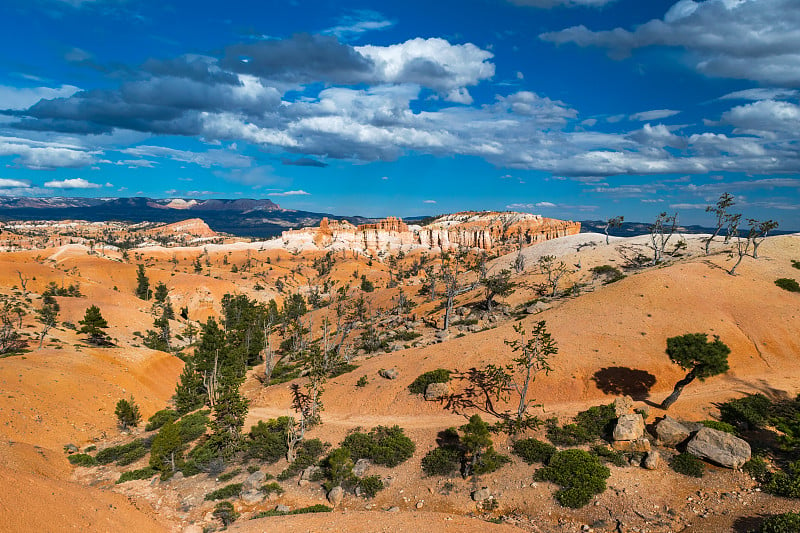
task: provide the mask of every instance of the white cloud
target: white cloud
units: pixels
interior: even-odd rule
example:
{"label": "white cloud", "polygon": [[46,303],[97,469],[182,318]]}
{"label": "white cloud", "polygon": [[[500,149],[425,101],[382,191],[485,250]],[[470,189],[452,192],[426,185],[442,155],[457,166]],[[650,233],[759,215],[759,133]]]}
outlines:
{"label": "white cloud", "polygon": [[302,190],[289,190],[291,191],[280,192],[276,192],[268,193],[268,196],[282,197],[291,196],[306,196],[312,194]]}
{"label": "white cloud", "polygon": [[796,90],[773,88],[753,88],[729,93],[719,98],[721,100],[735,99],[756,101],[761,100],[776,100],[797,98],[800,93]]}
{"label": "white cloud", "polygon": [[49,181],[44,184],[44,187],[62,189],[90,189],[101,188],[103,185],[92,183],[83,178],[73,178],[71,179],[57,180]]}
{"label": "white cloud", "polygon": [[11,179],[4,178],[0,178],[0,189],[15,188],[30,188],[30,183],[26,181]]}
{"label": "white cloud", "polygon": [[[167,158],[177,161],[195,164],[205,168],[209,168],[213,166],[231,167],[242,168],[249,167],[252,163],[252,158],[234,152],[222,149],[214,149],[203,152],[196,152],[179,150],[160,146],[154,146],[143,145],[126,149],[120,152],[139,157],[146,157]],[[141,166],[148,166],[143,163],[137,163]]]}
{"label": "white cloud", "polygon": [[423,203],[428,204],[435,204],[438,202],[434,200],[423,200]]}
{"label": "white cloud", "polygon": [[797,135],[800,131],[800,106],[787,102],[771,100],[761,100],[749,104],[735,107],[724,113],[721,118],[721,123],[733,125],[735,133],[753,134],[773,139],[781,133]]}
{"label": "white cloud", "polygon": [[708,75],[740,79],[747,79],[784,86],[800,86],[800,18],[800,4],[795,0],[708,0],[701,2],[690,0],[678,0],[661,19],[654,19],[638,26],[633,31],[617,27],[613,30],[593,31],[582,25],[540,35],[541,39],[558,44],[572,43],[583,47],[594,46],[608,49],[613,57],[620,58],[627,56],[634,49],[652,46],[665,46],[682,48],[690,52],[689,58],[697,70]]}
{"label": "white cloud", "polygon": [[534,207],[543,208],[553,208],[557,205],[551,202],[537,202]]}
{"label": "white cloud", "polygon": [[635,121],[652,121],[670,117],[676,115],[680,113],[680,111],[665,109],[660,109],[658,110],[654,110],[642,112],[637,113],[630,115],[629,119]]}
{"label": "white cloud", "polygon": [[65,98],[72,96],[80,90],[79,88],[71,85],[63,85],[57,88],[43,87],[22,88],[0,85],[0,108],[15,110],[26,109],[42,99]]}
{"label": "white cloud", "polygon": [[394,26],[394,22],[387,19],[379,13],[371,10],[357,10],[352,13],[344,16],[340,18],[336,26],[326,29],[321,33],[334,35],[341,39],[345,39],[358,36],[366,32],[387,29]]}
{"label": "white cloud", "polygon": [[613,2],[616,0],[508,0],[512,3],[522,6],[528,6],[547,9],[560,6],[569,7],[600,7]]}
{"label": "white cloud", "polygon": [[0,156],[19,156],[13,161],[22,166],[33,169],[72,168],[77,168],[87,166],[96,162],[95,155],[76,146],[53,142],[44,142],[14,137],[0,137]]}

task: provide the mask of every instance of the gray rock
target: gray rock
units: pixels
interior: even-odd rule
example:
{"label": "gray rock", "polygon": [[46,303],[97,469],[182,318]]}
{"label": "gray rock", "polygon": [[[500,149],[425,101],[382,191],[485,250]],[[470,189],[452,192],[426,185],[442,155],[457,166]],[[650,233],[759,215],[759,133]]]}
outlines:
{"label": "gray rock", "polygon": [[240,494],[240,499],[244,502],[248,504],[253,504],[261,502],[265,497],[265,493],[257,490],[251,490]]}
{"label": "gray rock", "polygon": [[686,440],[690,434],[689,430],[681,423],[669,416],[665,416],[662,420],[657,423],[655,427],[656,436],[659,443],[666,446],[674,446]]}
{"label": "gray rock", "polygon": [[647,453],[642,464],[645,469],[651,470],[655,470],[659,468],[661,461],[661,457],[658,451],[653,450]]}
{"label": "gray rock", "polygon": [[528,314],[536,314],[549,308],[548,304],[544,302],[536,302],[536,303],[526,308],[525,311]]}
{"label": "gray rock", "polygon": [[464,317],[470,314],[470,309],[466,307],[460,307],[456,309],[456,314],[462,317]]}
{"label": "gray rock", "polygon": [[322,474],[322,468],[318,466],[314,466],[312,465],[303,470],[300,480],[311,480],[317,477]]}
{"label": "gray rock", "polygon": [[266,478],[266,474],[260,471],[256,471],[248,476],[246,480],[244,481],[243,486],[243,491],[251,491],[258,490],[263,484]]}
{"label": "gray rock", "polygon": [[488,488],[483,488],[472,492],[471,497],[473,501],[480,502],[487,500],[491,497],[491,493]]}
{"label": "gray rock", "polygon": [[358,477],[362,477],[366,473],[367,469],[371,466],[371,462],[367,459],[362,458],[357,461],[354,465],[352,470],[354,475]]}
{"label": "gray rock", "polygon": [[185,477],[184,476],[183,472],[179,471],[178,471],[173,474],[174,475],[170,478],[172,482],[173,481],[178,481],[183,479]]}
{"label": "gray rock", "polygon": [[394,343],[390,345],[390,351],[395,352],[400,351],[404,349],[404,347],[402,344],[398,343]]}
{"label": "gray rock", "polygon": [[282,504],[278,504],[274,509],[275,511],[283,513],[287,513],[291,510],[289,506]]}
{"label": "gray rock", "polygon": [[396,379],[399,375],[399,372],[395,369],[382,369],[378,372],[380,376],[386,379],[392,380]]}
{"label": "gray rock", "polygon": [[395,506],[392,506],[386,510],[386,512],[395,513],[400,511],[399,507]]}
{"label": "gray rock", "polygon": [[751,458],[751,447],[746,441],[725,432],[705,427],[697,432],[687,446],[687,452],[700,458],[708,460],[718,465],[729,468],[739,468]]}
{"label": "gray rock", "polygon": [[622,396],[615,399],[614,404],[615,413],[618,418],[624,415],[631,414],[634,412],[634,404],[632,398],[628,396]]}
{"label": "gray rock", "polygon": [[480,324],[472,324],[467,327],[467,329],[468,331],[473,333],[481,331],[482,328],[481,328]]}
{"label": "gray rock", "polygon": [[78,452],[79,448],[75,445],[70,443],[64,446],[64,451],[69,454],[73,454]]}
{"label": "gray rock", "polygon": [[447,396],[450,394],[450,388],[448,383],[431,383],[426,386],[425,392],[425,399],[429,401],[433,401],[438,400]]}
{"label": "gray rock", "polygon": [[335,507],[339,505],[343,500],[344,495],[344,491],[341,486],[336,486],[331,489],[327,495],[327,500],[328,498],[329,503]]}
{"label": "gray rock", "polygon": [[449,336],[449,332],[444,330],[440,330],[435,333],[435,337],[440,340],[445,340],[450,337]]}
{"label": "gray rock", "polygon": [[645,427],[643,419],[641,415],[637,413],[632,414],[625,414],[619,417],[616,425],[613,431],[613,440],[618,441],[631,441],[639,439],[643,436]]}

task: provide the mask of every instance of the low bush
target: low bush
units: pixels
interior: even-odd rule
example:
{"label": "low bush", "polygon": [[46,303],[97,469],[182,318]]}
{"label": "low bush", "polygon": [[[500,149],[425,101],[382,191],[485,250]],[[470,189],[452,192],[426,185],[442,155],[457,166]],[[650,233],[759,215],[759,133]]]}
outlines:
{"label": "low bush", "polygon": [[126,466],[131,464],[144,457],[148,452],[148,450],[142,446],[143,447],[136,447],[121,456],[116,462],[117,465],[122,466]]}
{"label": "low bush", "polygon": [[368,434],[356,432],[349,435],[342,441],[342,447],[348,449],[353,461],[364,458],[370,459],[373,463],[390,467],[394,467],[408,460],[413,454],[415,450],[415,443],[407,437],[399,426],[388,427],[378,426],[370,430]]}
{"label": "low bush", "polygon": [[125,472],[122,473],[116,483],[119,484],[135,480],[141,480],[148,479],[159,473],[153,468],[148,466],[144,468],[136,470]]}
{"label": "low bush", "polygon": [[800,459],[787,467],[785,471],[779,471],[771,474],[763,487],[765,491],[775,495],[790,498],[800,498]]}
{"label": "low bush", "polygon": [[527,464],[540,463],[546,463],[557,451],[556,447],[551,444],[543,442],[533,438],[529,438],[514,442],[513,447],[513,453],[522,458]]}
{"label": "low bush", "polygon": [[149,418],[146,427],[145,426],[146,431],[151,431],[159,429],[168,422],[175,422],[179,416],[174,410],[168,409],[164,409],[158,411]]}
{"label": "low bush", "polygon": [[780,278],[775,280],[775,285],[787,291],[792,292],[800,292],[800,285],[795,279],[787,278]]}
{"label": "low bush", "polygon": [[593,267],[591,271],[599,276],[603,276],[605,278],[603,282],[605,284],[610,284],[618,281],[626,277],[619,269],[611,265],[606,264]]}
{"label": "low bush", "polygon": [[288,450],[287,439],[287,431],[290,421],[290,417],[279,417],[281,418],[265,421],[259,421],[254,427],[253,425],[248,435],[246,457],[256,459],[270,463],[275,463],[287,454]]}
{"label": "low bush", "polygon": [[235,521],[241,515],[235,511],[234,507],[231,502],[224,501],[217,504],[213,512],[213,516],[221,520],[224,527],[226,527]]}
{"label": "low bush", "polygon": [[408,387],[408,389],[411,393],[418,394],[424,394],[428,385],[432,383],[446,383],[450,381],[450,377],[451,371],[442,368],[427,372],[426,372],[417,377]]}
{"label": "low bush", "polygon": [[[97,463],[105,465],[113,462],[126,461],[135,456],[143,457],[146,453],[146,448],[149,447],[149,442],[144,439],[137,439],[129,443],[122,445],[106,448],[98,452],[95,457]],[[133,461],[129,461],[127,464]]]}
{"label": "low bush", "polygon": [[376,475],[371,476],[367,476],[358,481],[358,488],[360,489],[361,495],[367,498],[374,498],[380,490],[384,489],[384,484],[380,477]]}
{"label": "low bush", "polygon": [[237,496],[241,493],[242,483],[234,483],[225,486],[206,494],[204,500],[209,501],[221,500]]}
{"label": "low bush", "polygon": [[769,516],[762,523],[757,533],[795,533],[800,531],[800,513],[790,512],[782,514]]}
{"label": "low bush", "polygon": [[700,423],[706,427],[717,430],[732,434],[736,434],[736,428],[732,425],[728,423],[716,420],[705,420]]}
{"label": "low bush", "polygon": [[329,373],[329,378],[334,378],[353,371],[357,369],[359,365],[351,364],[340,364],[332,369]]}
{"label": "low bush", "polygon": [[555,418],[547,421],[547,437],[553,444],[561,446],[571,446],[589,443],[609,435],[612,430],[616,414],[612,403],[608,405],[594,406],[587,410],[579,413],[574,418],[575,422],[559,427]]}
{"label": "low bush", "polygon": [[499,469],[504,465],[510,463],[511,459],[507,456],[497,452],[492,448],[488,448],[481,456],[479,461],[474,465],[473,473],[477,475],[487,474],[495,471]]}
{"label": "low bush", "polygon": [[572,508],[579,508],[589,503],[594,495],[602,493],[606,488],[606,480],[610,475],[610,470],[600,463],[599,459],[588,452],[577,449],[570,449],[555,453],[548,462],[547,466],[536,471],[535,478],[539,480],[553,482],[563,487],[554,495],[561,505]]}
{"label": "low bush", "polygon": [[242,468],[236,468],[236,469],[218,476],[217,479],[220,482],[224,482],[229,481],[238,475],[242,472]]}
{"label": "low bush", "polygon": [[80,454],[75,454],[68,456],[68,460],[71,464],[84,467],[89,467],[97,465],[95,458],[88,454],[84,453]]}
{"label": "low bush", "polygon": [[720,417],[722,421],[742,429],[751,429],[762,428],[767,424],[772,406],[772,402],[767,397],[762,394],[754,394],[725,402],[719,405]]}
{"label": "low bush", "polygon": [[682,453],[672,457],[669,462],[672,469],[676,472],[689,476],[699,478],[703,477],[705,470],[705,464],[698,458],[688,453]]}
{"label": "low bush", "polygon": [[628,466],[628,462],[624,453],[614,450],[602,445],[596,444],[591,447],[590,453],[595,456],[618,467]]}
{"label": "low bush", "polygon": [[358,481],[353,472],[354,463],[351,457],[350,451],[346,448],[342,447],[333,450],[322,464],[325,474],[328,480],[324,485],[325,491],[330,491],[334,487],[339,486],[347,490],[354,488]]}
{"label": "low bush", "polygon": [[288,467],[277,476],[278,481],[285,481],[298,474],[307,467],[314,465],[329,446],[329,444],[324,443],[318,439],[309,439],[302,442],[299,446],[296,455],[295,461],[291,463]]}
{"label": "low bush", "polygon": [[455,447],[437,447],[426,454],[423,458],[421,464],[423,472],[429,476],[449,476],[460,469],[463,452],[459,449]]}
{"label": "low bush", "polygon": [[763,456],[755,455],[742,466],[742,470],[751,476],[756,481],[763,484],[768,482],[771,476],[771,473]]}
{"label": "low bush", "polygon": [[316,504],[311,506],[300,508],[287,512],[283,512],[275,510],[262,511],[253,515],[250,519],[256,519],[275,516],[296,515],[314,513],[331,512],[333,507],[329,507],[322,504]]}
{"label": "low bush", "polygon": [[276,482],[272,482],[264,485],[259,489],[263,492],[268,496],[273,493],[279,495],[285,492],[283,488]]}

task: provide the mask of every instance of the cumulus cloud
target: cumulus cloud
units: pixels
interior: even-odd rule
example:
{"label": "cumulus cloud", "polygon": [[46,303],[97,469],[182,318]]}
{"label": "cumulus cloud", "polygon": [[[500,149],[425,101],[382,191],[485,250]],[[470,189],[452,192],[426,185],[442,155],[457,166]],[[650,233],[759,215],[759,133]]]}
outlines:
{"label": "cumulus cloud", "polygon": [[79,88],[71,85],[63,85],[57,88],[43,87],[21,88],[0,85],[0,106],[10,110],[16,110],[25,109],[42,99],[63,98],[69,97],[79,91]]}
{"label": "cumulus cloud", "polygon": [[797,134],[800,130],[800,106],[787,102],[771,100],[762,100],[736,107],[724,113],[721,118],[722,123],[734,126],[734,133],[752,134],[770,138],[774,138],[782,134]]}
{"label": "cumulus cloud", "polygon": [[89,181],[83,178],[72,178],[70,179],[47,181],[43,187],[61,189],[92,189],[101,188],[102,185],[89,182]]}
{"label": "cumulus cloud", "polygon": [[652,46],[678,47],[687,50],[697,70],[708,75],[741,79],[748,79],[783,86],[800,87],[800,25],[800,7],[795,0],[708,0],[701,2],[690,0],[679,0],[667,11],[662,19],[653,19],[631,30],[618,27],[611,30],[595,31],[581,25],[539,35],[541,39],[557,44],[571,43],[584,47],[598,47],[608,49],[612,57],[623,58],[636,49]]}
{"label": "cumulus cloud", "polygon": [[26,181],[11,179],[4,178],[0,178],[0,189],[17,188],[30,188],[30,183]]}
{"label": "cumulus cloud", "polygon": [[89,165],[97,162],[94,154],[75,146],[52,142],[44,142],[14,137],[0,137],[0,156],[17,156],[13,161],[18,165],[33,169],[77,168]]}

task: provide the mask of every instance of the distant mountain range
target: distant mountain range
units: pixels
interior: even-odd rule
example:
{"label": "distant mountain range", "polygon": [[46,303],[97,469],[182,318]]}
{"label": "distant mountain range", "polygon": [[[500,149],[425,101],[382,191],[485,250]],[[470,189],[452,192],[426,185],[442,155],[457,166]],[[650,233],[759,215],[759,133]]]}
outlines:
{"label": "distant mountain range", "polygon": [[374,220],[358,216],[345,216],[284,209],[269,199],[155,199],[143,197],[115,198],[78,198],[56,197],[31,198],[25,197],[0,197],[0,220],[60,220],[77,219],[91,221],[163,222],[172,223],[191,218],[202,218],[213,230],[240,236],[266,238],[277,236],[286,229],[318,225],[323,216],[333,220],[345,219],[354,224],[368,223]]}

